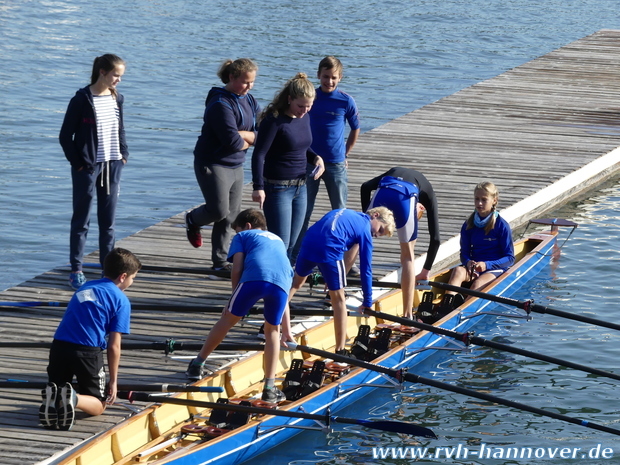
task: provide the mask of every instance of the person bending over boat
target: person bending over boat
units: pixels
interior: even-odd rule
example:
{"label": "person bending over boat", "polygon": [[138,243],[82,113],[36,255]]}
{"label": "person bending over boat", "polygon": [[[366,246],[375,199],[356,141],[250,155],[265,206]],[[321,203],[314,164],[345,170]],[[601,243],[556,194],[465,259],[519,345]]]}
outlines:
{"label": "person bending over boat", "polygon": [[202,247],[201,226],[213,224],[211,239],[212,269],[230,271],[231,265],[227,262],[228,252],[232,236],[231,224],[241,210],[245,159],[248,148],[254,145],[256,134],[256,118],[261,109],[256,100],[249,92],[253,87],[258,68],[255,62],[247,58],[240,58],[236,60],[226,60],[219,69],[217,74],[225,86],[211,88],[206,99],[202,130],[194,150],[194,172],[205,201],[204,204],[188,212],[185,217],[187,239],[194,248]]}
{"label": "person bending over boat", "polygon": [[[309,228],[303,240],[295,266],[295,274],[289,296],[289,302],[317,265],[329,290],[334,316],[337,352],[344,353],[347,336],[347,313],[345,301],[346,271],[353,262],[345,263],[345,252],[352,249],[355,253],[351,256],[353,260],[359,250],[363,297],[361,308],[369,308],[372,304],[372,271],[371,267],[373,244],[373,237],[391,236],[395,228],[393,213],[385,207],[378,207],[369,210],[365,213],[344,209],[334,210],[328,213]],[[283,341],[293,341],[290,325],[288,307],[282,322],[283,332]]]}
{"label": "person bending over boat", "polygon": [[259,209],[248,209],[241,212],[231,225],[237,234],[232,240],[228,260],[233,264],[231,275],[233,293],[218,322],[214,325],[197,357],[190,362],[186,374],[190,380],[200,380],[204,375],[204,364],[208,356],[223,340],[230,329],[247,314],[250,309],[261,298],[264,302],[264,332],[266,344],[264,354],[265,382],[261,400],[277,403],[285,399],[284,395],[274,384],[279,352],[279,334],[281,321],[288,301],[288,291],[291,287],[293,274],[283,241],[276,235],[266,230],[266,219]]}
{"label": "person bending over boat", "polygon": [[[121,334],[128,334],[130,329],[130,303],[123,291],[131,286],[141,266],[139,259],[127,249],[115,248],[107,254],[104,263],[104,278],[87,282],[74,294],[56,331],[49,355],[48,375],[49,381],[42,393],[42,404],[39,411],[39,419],[44,427],[50,429],[71,430],[75,420],[75,407],[93,416],[103,414],[107,404],[113,404],[117,395],[118,370],[121,353]],[[106,377],[103,360],[103,350],[107,348],[109,381],[106,392]],[[75,375],[77,379],[77,393],[71,383]]]}
{"label": "person bending over boat", "polygon": [[129,155],[125,137],[123,117],[123,106],[124,98],[116,89],[125,71],[125,62],[119,57],[113,54],[105,54],[94,59],[90,85],[78,90],[68,106],[59,135],[59,141],[65,155],[71,166],[73,214],[70,225],[70,256],[71,272],[69,278],[69,285],[76,290],[87,281],[81,267],[90,223],[90,212],[95,195],[97,196],[97,215],[99,231],[99,240],[100,262],[102,267],[107,254],[115,247],[115,214],[120,191],[121,173]]}
{"label": "person bending over boat", "polygon": [[497,187],[492,182],[480,182],[474,190],[475,210],[463,225],[461,229],[460,242],[461,249],[460,253],[461,265],[454,268],[448,284],[459,286],[466,281],[472,282],[471,289],[478,289],[485,286],[505,272],[515,262],[514,249],[510,225],[496,211],[499,195]]}
{"label": "person bending over boat", "polygon": [[[404,318],[413,318],[413,311],[415,284],[416,280],[428,280],[430,271],[440,245],[440,239],[437,200],[432,185],[421,172],[412,169],[399,167],[395,167],[382,174],[362,184],[360,189],[362,208],[365,212],[369,208],[380,206],[385,206],[393,212],[400,244],[401,280],[403,302]],[[430,239],[424,266],[420,273],[415,277],[414,259],[415,255],[414,251],[418,233],[418,221],[421,217],[425,209],[427,214]],[[372,190],[374,194],[371,199]]]}

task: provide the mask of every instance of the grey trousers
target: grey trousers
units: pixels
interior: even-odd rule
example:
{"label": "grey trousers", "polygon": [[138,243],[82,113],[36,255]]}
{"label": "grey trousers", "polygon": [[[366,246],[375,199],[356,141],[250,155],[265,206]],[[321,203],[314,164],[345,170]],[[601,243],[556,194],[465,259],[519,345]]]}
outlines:
{"label": "grey trousers", "polygon": [[233,234],[231,224],[240,212],[241,206],[244,177],[243,166],[232,168],[216,165],[205,165],[195,161],[194,166],[195,175],[205,200],[205,204],[191,211],[188,216],[194,224],[202,226],[214,223],[211,237],[213,266],[217,268],[221,267],[227,263],[228,251]]}

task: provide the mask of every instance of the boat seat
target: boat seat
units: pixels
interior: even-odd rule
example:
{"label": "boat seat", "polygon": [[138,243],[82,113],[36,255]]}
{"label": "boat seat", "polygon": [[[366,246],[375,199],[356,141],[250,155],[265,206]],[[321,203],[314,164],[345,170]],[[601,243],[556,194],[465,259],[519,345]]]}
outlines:
{"label": "boat seat", "polygon": [[369,325],[360,325],[357,335],[351,348],[351,356],[358,359],[362,360],[365,355],[368,351],[370,342],[370,333],[371,329]]}
{"label": "boat seat", "polygon": [[304,361],[301,359],[294,359],[289,370],[286,375],[283,384],[282,392],[285,394],[287,400],[291,401],[296,400],[300,397],[300,389],[304,373],[303,369]]}

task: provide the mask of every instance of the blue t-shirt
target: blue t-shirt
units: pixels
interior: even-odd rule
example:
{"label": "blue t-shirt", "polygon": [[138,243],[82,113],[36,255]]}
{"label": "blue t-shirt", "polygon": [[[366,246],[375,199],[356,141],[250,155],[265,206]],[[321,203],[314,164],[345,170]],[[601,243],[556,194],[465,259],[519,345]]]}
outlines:
{"label": "blue t-shirt", "polygon": [[337,89],[330,93],[324,93],[319,86],[316,91],[316,97],[309,113],[312,132],[312,149],[328,163],[344,163],[346,153],[345,136],[345,120],[353,131],[360,128],[358,110],[354,99],[349,95]]}
{"label": "blue t-shirt", "polygon": [[268,231],[257,229],[243,230],[234,236],[229,251],[228,261],[232,262],[235,254],[240,252],[244,253],[244,266],[240,282],[259,281],[269,282],[278,286],[288,293],[292,285],[293,271],[283,242],[280,237]]}
{"label": "blue t-shirt", "polygon": [[343,259],[344,253],[355,244],[359,244],[359,249],[361,281],[364,298],[363,305],[369,307],[372,301],[372,270],[371,266],[373,246],[369,216],[363,213],[347,209],[340,209],[329,212],[307,230],[300,250],[299,257],[316,263],[327,263]]}
{"label": "blue t-shirt", "polygon": [[104,350],[107,345],[105,337],[112,332],[117,332],[126,334],[130,333],[130,315],[131,309],[129,299],[108,277],[99,280],[87,281],[72,297],[54,336],[55,339],[91,347],[100,347]]}

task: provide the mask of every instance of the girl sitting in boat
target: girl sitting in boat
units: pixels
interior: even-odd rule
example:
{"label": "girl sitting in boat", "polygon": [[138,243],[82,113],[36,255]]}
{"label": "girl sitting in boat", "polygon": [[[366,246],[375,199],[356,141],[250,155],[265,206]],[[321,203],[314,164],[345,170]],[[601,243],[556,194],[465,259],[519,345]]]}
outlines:
{"label": "girl sitting in boat", "polygon": [[454,268],[449,283],[458,287],[465,281],[471,282],[471,289],[478,289],[485,286],[505,272],[515,261],[514,250],[510,225],[502,218],[496,210],[498,199],[498,189],[492,182],[480,182],[474,190],[475,210],[461,227],[460,248],[461,265]]}

